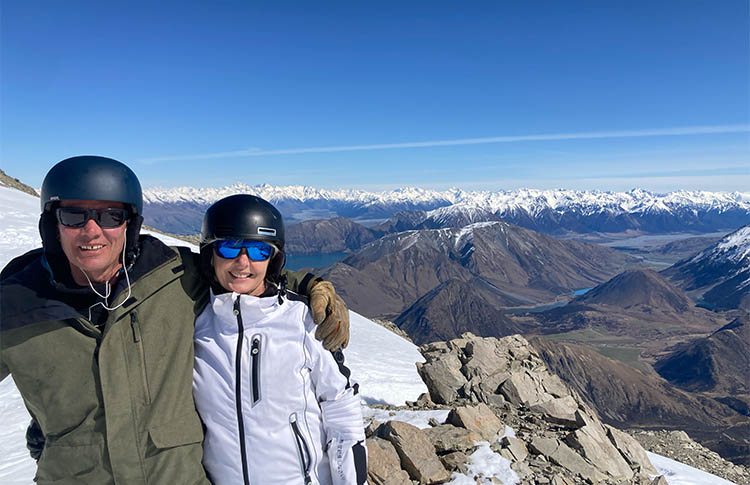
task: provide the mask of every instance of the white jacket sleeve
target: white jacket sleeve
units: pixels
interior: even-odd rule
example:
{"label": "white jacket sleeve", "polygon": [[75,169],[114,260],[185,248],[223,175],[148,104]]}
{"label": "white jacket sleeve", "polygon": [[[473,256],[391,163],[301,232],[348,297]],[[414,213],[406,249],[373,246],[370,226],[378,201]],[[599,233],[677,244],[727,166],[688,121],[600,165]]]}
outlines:
{"label": "white jacket sleeve", "polygon": [[367,455],[361,407],[357,384],[350,380],[350,371],[344,364],[344,356],[342,351],[331,352],[324,349],[321,343],[313,338],[311,344],[311,353],[313,364],[311,377],[315,386],[315,390],[322,412],[323,423],[326,433],[326,452],[329,458],[333,483],[339,485],[365,484],[367,476]]}

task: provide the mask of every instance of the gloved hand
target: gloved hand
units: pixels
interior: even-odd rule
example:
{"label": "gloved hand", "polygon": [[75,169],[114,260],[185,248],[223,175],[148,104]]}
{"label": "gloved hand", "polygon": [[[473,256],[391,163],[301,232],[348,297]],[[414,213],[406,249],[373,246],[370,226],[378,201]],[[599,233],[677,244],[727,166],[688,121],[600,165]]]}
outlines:
{"label": "gloved hand", "polygon": [[314,322],[318,325],[316,332],[316,338],[322,341],[325,348],[329,350],[334,351],[347,346],[349,341],[349,313],[345,303],[336,293],[332,284],[327,281],[320,281],[314,285],[309,292],[310,306]]}
{"label": "gloved hand", "polygon": [[31,456],[34,460],[38,461],[44,449],[46,441],[41,429],[36,421],[32,419],[27,429],[26,434],[27,448]]}

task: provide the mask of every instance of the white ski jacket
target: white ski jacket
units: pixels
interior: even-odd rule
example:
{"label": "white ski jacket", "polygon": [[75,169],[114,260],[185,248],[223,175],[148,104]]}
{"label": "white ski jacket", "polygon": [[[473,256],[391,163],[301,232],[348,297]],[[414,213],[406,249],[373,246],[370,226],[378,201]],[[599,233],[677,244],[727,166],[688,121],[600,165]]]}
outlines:
{"label": "white ski jacket", "polygon": [[349,381],[349,371],[343,364],[343,352],[328,352],[314,336],[314,325],[307,306],[298,295],[290,293],[285,297],[257,297],[227,293],[216,296],[212,293],[210,302],[195,322],[195,359],[193,387],[196,406],[206,428],[203,465],[214,484],[348,484],[363,484],[366,480],[366,455],[364,430],[357,385]]}

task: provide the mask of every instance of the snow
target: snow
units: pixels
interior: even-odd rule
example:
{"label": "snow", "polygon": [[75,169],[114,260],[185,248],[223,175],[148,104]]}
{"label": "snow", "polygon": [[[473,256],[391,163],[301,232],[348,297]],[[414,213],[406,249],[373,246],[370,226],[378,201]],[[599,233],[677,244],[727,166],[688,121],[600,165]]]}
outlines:
{"label": "snow", "polygon": [[237,183],[230,186],[215,188],[178,187],[174,188],[153,188],[144,190],[143,196],[146,203],[196,202],[202,204],[210,204],[226,196],[242,193],[252,194],[273,202],[281,200],[295,200],[301,202],[324,200],[333,200],[358,203],[363,206],[383,204],[395,204],[407,202],[416,203],[451,204],[461,199],[463,192],[457,189],[450,189],[446,191],[437,191],[411,187],[401,188],[389,191],[375,192],[348,189],[332,190],[320,189],[307,186],[272,186],[267,184],[251,186],[243,183]]}
{"label": "snow", "polygon": [[351,368],[353,378],[360,383],[360,393],[363,401],[367,404],[381,404],[404,405],[407,400],[414,401],[427,389],[416,371],[416,362],[425,362],[416,346],[379,325],[354,312],[350,312],[351,342],[344,352],[347,364]]}
{"label": "snow", "polygon": [[737,192],[677,191],[659,195],[639,188],[625,192],[579,191],[563,189],[549,190],[525,189],[493,191],[463,191],[455,188],[439,191],[410,187],[378,192],[346,189],[330,190],[306,186],[292,186],[250,185],[238,183],[233,185],[219,188],[203,188],[187,187],[146,189],[144,193],[145,203],[184,203],[207,205],[229,195],[240,193],[249,193],[273,202],[292,201],[303,203],[319,201],[337,202],[361,207],[388,206],[439,207],[427,213],[429,218],[438,222],[460,217],[464,220],[475,221],[486,217],[489,212],[502,216],[524,211],[535,217],[548,210],[560,213],[569,212],[586,216],[606,212],[616,215],[627,213],[663,213],[670,214],[693,210],[724,212],[730,209],[750,210],[750,192]]}
{"label": "snow", "polygon": [[730,252],[733,261],[738,262],[750,257],[750,225],[747,225],[728,235],[723,239],[717,243],[716,247],[717,251]]}
{"label": "snow", "polygon": [[467,467],[469,473],[465,475],[454,472],[451,477],[449,484],[458,485],[475,485],[475,476],[481,479],[480,483],[489,485],[493,483],[492,478],[497,478],[505,485],[514,485],[520,483],[519,476],[510,468],[510,461],[490,449],[490,443],[486,441],[474,442],[478,446],[470,456],[470,462]]}
{"label": "snow", "polygon": [[[423,360],[416,346],[352,311],[351,316],[351,343],[344,353],[354,380],[358,382],[363,400],[366,404],[385,403],[403,405],[406,400],[416,400],[426,389],[416,371],[415,363]],[[0,415],[4,418],[0,424],[0,483],[9,485],[34,483],[35,463],[29,456],[25,446],[25,431],[30,418],[11,376],[0,383]],[[4,267],[12,258],[38,246],[40,242],[37,227],[39,212],[39,199],[12,189],[0,187],[0,266]],[[492,476],[507,485],[518,483],[517,478],[503,458],[491,450],[488,442],[478,442],[478,447],[471,456],[470,477],[453,473],[450,484],[475,484],[473,476],[481,477],[482,483],[489,483]],[[729,482],[657,455],[649,454],[651,460],[660,472],[666,474],[670,485],[725,484]],[[405,410],[392,412],[364,406],[364,414],[381,422],[391,419],[403,420],[422,428],[427,427],[430,417],[442,422],[447,418],[447,411],[413,411]],[[154,233],[158,237],[168,243],[192,247],[185,242]],[[513,436],[513,430],[506,426],[505,435]]]}
{"label": "snow", "polygon": [[732,263],[733,267],[730,273],[726,274],[728,279],[742,272],[750,269],[750,225],[746,225],[726,236],[714,245],[702,251],[691,259],[689,263],[699,263],[703,265],[718,265],[727,262]]}
{"label": "snow", "polygon": [[676,461],[653,453],[647,452],[650,461],[661,475],[664,475],[670,485],[731,485],[734,483],[727,480],[694,468]]}
{"label": "snow", "polygon": [[373,419],[381,423],[394,420],[408,423],[420,429],[424,429],[429,427],[429,420],[433,418],[440,423],[444,423],[449,413],[449,410],[430,410],[426,411],[406,410],[389,410],[377,408],[363,407],[363,413],[364,417]]}

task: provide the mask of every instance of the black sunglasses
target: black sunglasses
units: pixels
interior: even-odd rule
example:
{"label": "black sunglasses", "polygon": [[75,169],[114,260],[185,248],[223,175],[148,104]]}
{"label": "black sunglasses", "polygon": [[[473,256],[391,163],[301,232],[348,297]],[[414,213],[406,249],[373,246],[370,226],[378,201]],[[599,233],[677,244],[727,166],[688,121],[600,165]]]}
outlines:
{"label": "black sunglasses", "polygon": [[78,228],[84,227],[91,218],[103,229],[110,229],[120,227],[128,220],[130,213],[127,209],[115,208],[91,209],[75,207],[59,207],[56,211],[57,220],[62,225],[67,227]]}

